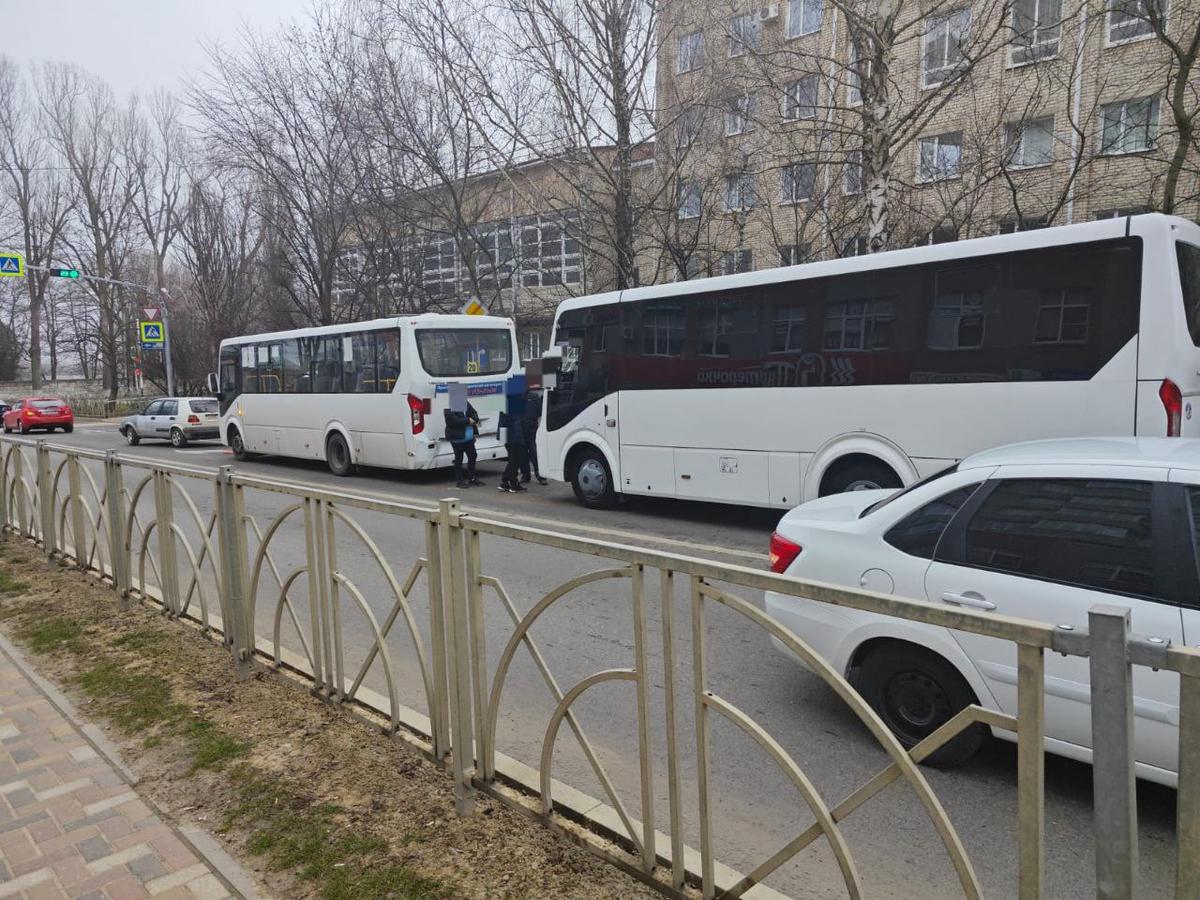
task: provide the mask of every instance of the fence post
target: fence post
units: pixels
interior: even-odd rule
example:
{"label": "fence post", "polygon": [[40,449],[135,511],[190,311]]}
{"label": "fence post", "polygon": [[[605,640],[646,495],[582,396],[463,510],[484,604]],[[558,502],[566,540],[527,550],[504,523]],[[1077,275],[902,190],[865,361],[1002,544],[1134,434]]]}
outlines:
{"label": "fence post", "polygon": [[473,762],[474,746],[471,691],[469,617],[465,579],[463,538],[458,501],[454,499],[444,499],[439,502],[439,527],[441,546],[441,570],[444,616],[447,626],[452,728],[452,766],[455,779],[455,800],[457,813],[462,817],[474,813]]}
{"label": "fence post", "polygon": [[82,570],[86,570],[88,566],[87,544],[84,509],[78,457],[69,454],[67,464],[70,496],[72,539],[74,546],[76,567]]}
{"label": "fence post", "polygon": [[236,666],[240,669],[248,666],[252,659],[254,647],[253,619],[250,599],[247,595],[247,549],[244,525],[244,498],[239,487],[232,482],[232,466],[225,465],[219,468],[217,476],[217,526],[220,561],[223,626],[226,645],[230,648]]}
{"label": "fence post", "polygon": [[165,471],[154,470],[153,475],[156,527],[158,534],[158,539],[160,586],[164,608],[170,616],[176,616],[179,612],[179,592],[175,536],[173,528],[173,499],[169,477]]}
{"label": "fence post", "polygon": [[12,482],[9,472],[9,467],[13,445],[7,441],[3,441],[0,445],[0,540],[6,540],[10,526],[9,509],[10,486]]}
{"label": "fence post", "polygon": [[49,450],[45,439],[37,443],[37,480],[39,509],[44,551],[51,559],[57,551],[53,480]]}
{"label": "fence post", "polygon": [[29,526],[27,502],[24,480],[24,458],[19,446],[12,451],[15,455],[13,473],[13,479],[16,502],[16,509],[18,520],[18,534],[23,538],[29,538]]}
{"label": "fence post", "polygon": [[126,520],[124,502],[123,471],[113,449],[105,452],[104,470],[105,482],[105,497],[107,508],[108,536],[114,583],[119,595],[122,608],[127,608],[131,587],[130,564],[128,549],[125,542]]}
{"label": "fence post", "polygon": [[1200,744],[1197,740],[1197,730],[1200,726],[1200,677],[1180,674],[1179,761],[1177,807],[1177,851],[1176,900],[1190,900],[1200,882]]}
{"label": "fence post", "polygon": [[1089,649],[1093,758],[1096,895],[1099,900],[1127,900],[1134,897],[1138,854],[1133,738],[1132,670],[1127,650],[1131,614],[1127,608],[1098,604],[1089,609]]}
{"label": "fence post", "polygon": [[434,521],[425,522],[425,528],[428,564],[427,576],[434,683],[431,716],[434,759],[444,760],[450,751],[450,726],[447,660],[447,635],[444,614],[441,543],[439,526]]}

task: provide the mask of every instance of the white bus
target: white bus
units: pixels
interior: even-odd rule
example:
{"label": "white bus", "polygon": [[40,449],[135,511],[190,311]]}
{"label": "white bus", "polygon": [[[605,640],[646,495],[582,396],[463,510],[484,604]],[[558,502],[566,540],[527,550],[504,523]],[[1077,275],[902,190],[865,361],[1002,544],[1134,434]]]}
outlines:
{"label": "white bus", "polygon": [[347,475],[358,465],[420,470],[452,464],[452,449],[444,437],[444,415],[451,381],[466,384],[470,401],[482,418],[477,447],[481,459],[504,456],[504,448],[496,438],[499,412],[503,409],[505,380],[520,371],[513,320],[481,316],[424,314],[232,338],[221,342],[216,387],[221,413],[221,437],[238,458],[260,453],[327,461],[334,474]]}
{"label": "white bus", "polygon": [[1143,215],[569,299],[559,306],[546,372],[559,368],[553,390],[547,390],[537,448],[543,473],[572,483],[580,503],[597,507],[611,506],[620,494],[650,495],[786,508],[821,495],[854,489],[906,485],[979,449],[1028,439],[1092,435],[1200,435],[1200,418],[1191,414],[1200,386],[1200,226],[1164,215]]}

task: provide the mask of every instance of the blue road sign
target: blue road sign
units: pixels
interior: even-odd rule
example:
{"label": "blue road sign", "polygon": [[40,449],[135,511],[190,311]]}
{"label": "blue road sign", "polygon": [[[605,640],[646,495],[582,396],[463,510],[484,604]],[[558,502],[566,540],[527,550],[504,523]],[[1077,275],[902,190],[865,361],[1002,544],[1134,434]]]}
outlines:
{"label": "blue road sign", "polygon": [[141,346],[143,350],[152,350],[161,351],[163,348],[163,343],[159,342],[142,342]]}
{"label": "blue road sign", "polygon": [[144,343],[158,344],[163,342],[164,338],[163,325],[162,321],[143,321],[139,323],[140,325],[140,340]]}
{"label": "blue road sign", "polygon": [[19,254],[15,253],[0,253],[0,276],[13,277],[19,277],[25,274],[23,257]]}

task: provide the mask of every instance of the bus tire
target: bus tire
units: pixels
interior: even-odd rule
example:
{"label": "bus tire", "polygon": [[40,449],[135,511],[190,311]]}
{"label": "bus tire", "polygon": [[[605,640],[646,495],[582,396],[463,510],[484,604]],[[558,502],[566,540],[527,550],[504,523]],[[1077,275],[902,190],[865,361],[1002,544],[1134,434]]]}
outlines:
{"label": "bus tire", "polygon": [[[898,641],[890,641],[871,651],[861,663],[855,685],[863,698],[876,712],[907,751],[967,706],[979,703],[973,692],[959,672],[941,656],[924,648]],[[925,759],[925,764],[938,768],[951,768],[963,765],[981,748],[989,733],[985,725],[975,723]]]}
{"label": "bus tire", "polygon": [[353,473],[354,468],[349,447],[345,439],[340,432],[332,432],[326,441],[326,458],[328,466],[332,474],[341,477],[347,476]]}
{"label": "bus tire", "polygon": [[249,459],[251,454],[246,449],[243,437],[237,427],[231,427],[228,432],[228,444],[236,460],[243,461]]}
{"label": "bus tire", "polygon": [[819,495],[824,496],[848,491],[899,488],[903,486],[901,479],[892,468],[885,463],[870,457],[858,457],[839,460],[831,466],[822,479]]}
{"label": "bus tire", "polygon": [[604,456],[599,450],[590,447],[581,451],[575,459],[571,479],[572,486],[577,500],[586,507],[596,509],[609,509],[616,505],[617,497],[610,468]]}

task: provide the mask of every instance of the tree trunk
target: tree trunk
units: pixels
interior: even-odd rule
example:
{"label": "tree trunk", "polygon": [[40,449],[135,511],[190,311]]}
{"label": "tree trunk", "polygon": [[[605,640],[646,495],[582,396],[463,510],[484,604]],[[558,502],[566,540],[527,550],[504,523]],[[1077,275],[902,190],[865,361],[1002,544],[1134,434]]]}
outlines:
{"label": "tree trunk", "polygon": [[1164,183],[1162,206],[1161,211],[1165,213],[1174,213],[1176,209],[1178,182],[1187,161],[1187,156],[1194,140],[1194,124],[1193,119],[1187,108],[1187,97],[1185,92],[1189,85],[1187,73],[1181,71],[1177,74],[1170,96],[1170,105],[1177,129],[1177,143],[1169,163]]}

